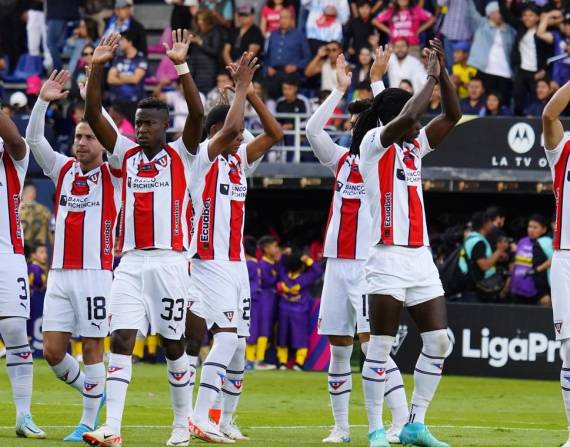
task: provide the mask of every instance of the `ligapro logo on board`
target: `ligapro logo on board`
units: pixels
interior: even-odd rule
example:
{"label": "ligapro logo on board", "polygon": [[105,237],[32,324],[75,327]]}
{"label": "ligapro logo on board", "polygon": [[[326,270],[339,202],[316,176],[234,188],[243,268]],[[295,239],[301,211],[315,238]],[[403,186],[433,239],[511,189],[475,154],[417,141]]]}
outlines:
{"label": "ligapro logo on board", "polygon": [[524,154],[530,151],[534,145],[535,141],[535,133],[533,128],[527,123],[523,122],[520,122],[513,125],[510,129],[507,136],[509,146],[516,154]]}

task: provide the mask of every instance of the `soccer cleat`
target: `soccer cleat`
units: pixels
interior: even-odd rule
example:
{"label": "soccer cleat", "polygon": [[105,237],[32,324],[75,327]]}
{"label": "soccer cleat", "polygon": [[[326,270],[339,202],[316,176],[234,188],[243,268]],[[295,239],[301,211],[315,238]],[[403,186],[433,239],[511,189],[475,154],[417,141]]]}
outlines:
{"label": "soccer cleat", "polygon": [[75,429],[74,431],[64,438],[65,443],[66,442],[83,442],[83,435],[84,433],[92,431],[92,429],[84,424],[79,424]]}
{"label": "soccer cleat", "polygon": [[322,440],[323,443],[347,443],[351,442],[350,435],[348,431],[341,428],[334,426],[331,432],[327,437]]}
{"label": "soccer cleat", "polygon": [[233,440],[239,441],[244,440],[249,440],[250,438],[242,434],[239,428],[235,422],[235,418],[226,423],[222,423],[220,430],[225,436]]}
{"label": "soccer cleat", "polygon": [[449,447],[449,445],[436,439],[430,432],[426,425],[418,422],[405,424],[400,434],[400,442],[406,446],[431,447]]}
{"label": "soccer cleat", "polygon": [[184,447],[189,445],[190,439],[189,428],[182,426],[174,426],[170,437],[165,446],[171,446]]}
{"label": "soccer cleat", "polygon": [[400,434],[402,430],[402,426],[398,425],[398,426],[393,424],[388,430],[386,433],[386,437],[389,443],[392,444],[401,444],[400,439]]}
{"label": "soccer cleat", "polygon": [[201,440],[206,442],[215,443],[227,443],[225,444],[235,443],[235,441],[225,436],[215,425],[210,422],[202,422],[196,423],[190,417],[189,422],[189,429],[191,434]]}
{"label": "soccer cleat", "polygon": [[281,370],[288,370],[287,366],[284,364],[280,364],[278,369]]}
{"label": "soccer cleat", "polygon": [[295,371],[300,372],[304,371],[303,367],[301,365],[297,364],[295,364],[292,369]]}
{"label": "soccer cleat", "polygon": [[390,447],[387,439],[386,436],[385,430],[382,428],[369,433],[368,435],[369,445],[371,447]]}
{"label": "soccer cleat", "polygon": [[270,364],[263,362],[259,362],[255,367],[256,370],[262,370],[260,371],[269,370],[274,370],[278,367],[276,365]]}
{"label": "soccer cleat", "polygon": [[89,432],[83,433],[83,440],[88,444],[93,446],[104,447],[122,447],[122,439],[121,435],[114,432],[110,427],[104,425],[96,430]]}
{"label": "soccer cleat", "polygon": [[44,439],[47,437],[45,432],[38,427],[34,422],[30,414],[26,414],[24,415],[20,414],[17,418],[16,427],[16,433],[18,437],[30,438],[37,439]]}

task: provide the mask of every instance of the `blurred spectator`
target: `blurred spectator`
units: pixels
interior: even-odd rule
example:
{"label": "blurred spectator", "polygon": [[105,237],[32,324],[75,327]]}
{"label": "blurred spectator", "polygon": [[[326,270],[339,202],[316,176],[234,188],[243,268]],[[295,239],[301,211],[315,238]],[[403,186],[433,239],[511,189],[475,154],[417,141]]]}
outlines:
{"label": "blurred spectator", "polygon": [[432,115],[438,115],[442,112],[441,101],[441,90],[439,84],[434,86],[428,107],[425,113]]}
{"label": "blurred spectator", "polygon": [[358,55],[357,63],[355,67],[352,71],[351,84],[351,89],[355,89],[356,85],[362,82],[366,82],[370,83],[370,69],[372,65],[373,61],[371,49],[366,46],[360,48]]}
{"label": "blurred spectator", "polygon": [[340,42],[333,41],[319,48],[317,53],[314,58],[310,61],[305,70],[305,75],[309,78],[321,74],[320,90],[332,90],[336,88],[336,61],[342,50],[342,46]]}
{"label": "blurred spectator", "polygon": [[513,114],[511,109],[504,104],[500,92],[492,91],[487,94],[485,102],[485,107],[480,110],[479,116],[512,116]]}
{"label": "blurred spectator", "polygon": [[143,25],[133,17],[133,0],[116,0],[114,14],[108,21],[103,36],[107,36],[112,33],[120,33],[129,30],[133,40],[132,41],[136,48],[145,55],[147,55],[147,50],[146,31]]}
{"label": "blurred spectator", "polygon": [[27,268],[30,290],[30,294],[32,298],[32,302],[35,301],[34,298],[43,297],[43,292],[45,292],[47,284],[47,276],[49,265],[48,261],[49,261],[48,249],[45,243],[36,242],[32,244],[31,243],[29,260]]}
{"label": "blurred spectator", "polygon": [[87,77],[86,68],[90,66],[95,47],[93,44],[86,44],[83,49],[80,57],[74,71],[72,72],[71,85],[70,93],[72,97],[76,99],[80,97],[80,87],[87,81]]}
{"label": "blurred spectator", "polygon": [[115,0],[84,0],[83,2],[85,13],[88,17],[94,20],[97,24],[97,29],[98,35],[103,35],[105,28],[105,20],[113,15],[113,9],[115,4]]}
{"label": "blurred spectator", "polygon": [[525,3],[520,12],[521,18],[517,18],[511,9],[506,6],[504,0],[500,2],[502,15],[507,23],[516,28],[515,42],[512,49],[511,66],[514,72],[514,84],[513,88],[514,110],[515,115],[522,115],[525,106],[529,99],[534,99],[536,81],[545,77],[546,73],[546,61],[549,51],[549,46],[537,36],[537,29],[540,18],[539,14],[540,10],[534,3]]}
{"label": "blurred spectator", "polygon": [[295,28],[295,8],[290,4],[289,0],[268,0],[266,5],[261,10],[260,28],[264,36],[268,38],[270,34],[280,29],[281,13],[282,11],[287,10],[291,13],[290,16],[293,22],[291,27]]}
{"label": "blurred spectator", "polygon": [[[257,113],[250,103],[246,102],[244,115],[246,126],[249,130],[261,130],[263,127]],[[263,86],[260,81],[254,81],[253,84],[255,91],[256,95],[261,98],[264,102],[266,106],[271,113],[275,113],[276,103],[273,99],[269,99]]]}
{"label": "blurred spectator", "polygon": [[[537,36],[546,43],[552,44],[554,50],[551,79],[558,87],[563,85],[570,80],[570,57],[567,56],[570,52],[570,14],[565,15],[560,26],[556,26],[560,18],[560,12],[558,9],[542,15],[537,32]],[[549,29],[552,25],[553,29]]]}
{"label": "blurred spectator", "polygon": [[536,89],[535,94],[536,98],[526,107],[524,111],[524,115],[530,117],[540,117],[544,109],[552,94],[550,83],[547,79],[542,79],[536,82]]}
{"label": "blurred spectator", "polygon": [[435,17],[430,13],[418,5],[414,4],[412,0],[391,0],[390,5],[375,18],[373,22],[378,29],[388,35],[392,44],[401,39],[406,41],[410,47],[410,52],[419,57],[420,55],[420,34],[432,27],[435,22]]}
{"label": "blurred spectator", "polygon": [[505,225],[506,219],[506,211],[502,207],[498,206],[489,206],[486,211],[487,216],[491,219],[491,223],[492,225],[490,234],[488,235],[488,239],[494,249],[497,244],[497,242],[500,238],[505,237],[505,233],[503,229]]}
{"label": "blurred spectator", "polygon": [[113,101],[121,105],[126,117],[133,122],[136,108],[136,103],[145,96],[144,89],[144,79],[148,66],[145,56],[135,45],[136,32],[130,28],[121,33],[120,47],[121,51],[115,58],[108,73],[107,80]]}
{"label": "blurred spectator", "polygon": [[457,43],[471,41],[473,34],[470,22],[466,16],[467,0],[437,0],[437,5],[448,10],[443,17],[443,22],[440,31],[444,38],[443,41],[448,67],[453,59],[453,55],[454,47]]}
{"label": "blurred spectator", "polygon": [[419,91],[426,81],[427,74],[423,64],[418,58],[409,53],[409,45],[407,40],[400,38],[394,42],[393,51],[388,69],[388,77],[390,87],[394,87],[399,86],[401,79],[407,79],[411,81],[414,91]]}
{"label": "blurred spectator", "polygon": [[3,0],[0,6],[0,52],[3,58],[7,56],[9,63],[11,72],[13,71],[20,56],[26,52],[25,36],[26,32],[25,21],[26,13],[25,15],[26,6],[25,2],[21,0]]}
{"label": "blurred spectator", "polygon": [[216,24],[228,29],[232,26],[234,13],[233,4],[232,0],[205,0],[201,2],[201,6],[206,8],[210,10],[213,14],[214,20]]}
{"label": "blurred spectator", "polygon": [[306,33],[311,49],[312,54],[316,54],[320,48],[330,42],[342,42],[343,37],[342,26],[346,24],[350,16],[350,9],[347,0],[301,0],[302,5],[309,11],[306,24]]}
{"label": "blurred spectator", "polygon": [[220,69],[219,56],[223,47],[223,38],[222,33],[215,23],[215,17],[211,10],[206,9],[202,9],[197,12],[196,19],[197,33],[191,38],[192,44],[190,48],[189,67],[199,91],[206,95],[216,83],[216,76]]}
{"label": "blurred spectator", "polygon": [[193,18],[197,11],[199,6],[198,0],[164,0],[165,3],[173,5],[170,21],[170,26],[172,30],[181,29],[192,29]]}
{"label": "blurred spectator", "polygon": [[[179,78],[175,84],[175,90],[163,91],[164,87],[168,86],[172,83],[167,80],[160,82],[154,90],[153,95],[165,103],[173,110],[175,114],[173,122],[173,127],[177,132],[181,132],[184,128],[188,113],[188,109]],[[204,95],[200,93],[202,104],[205,105],[206,100]]]}
{"label": "blurred spectator", "polygon": [[259,57],[262,53],[264,43],[264,39],[260,29],[254,22],[255,18],[255,12],[254,7],[248,4],[244,4],[238,8],[237,15],[237,27],[230,30],[228,40],[225,44],[223,54],[224,63],[228,65],[239,60],[245,51],[250,52]]}
{"label": "blurred spectator", "polygon": [[[276,106],[276,112],[284,114],[304,114],[308,112],[308,107],[306,98],[302,98],[298,95],[299,83],[297,79],[293,78],[285,77],[282,84],[282,89],[283,97],[278,100]],[[293,130],[295,127],[295,123],[293,118],[280,118],[278,120],[284,130]],[[285,145],[292,146],[294,142],[294,135],[286,135],[284,138]]]}
{"label": "blurred spectator", "polygon": [[515,302],[523,304],[538,304],[542,306],[551,306],[549,277],[551,260],[553,253],[553,239],[547,235],[548,225],[545,218],[537,213],[529,218],[527,229],[527,236],[518,241],[514,262],[511,271],[511,277],[509,283],[511,296]]}
{"label": "blurred spectator", "polygon": [[74,72],[81,57],[84,47],[88,44],[95,46],[98,39],[97,23],[93,19],[85,18],[80,21],[78,26],[74,30],[72,36],[68,38],[65,46],[63,50],[64,55],[70,58],[67,68],[72,74]]}
{"label": "blurred spectator", "polygon": [[408,92],[413,95],[414,93],[414,89],[412,84],[410,80],[406,79],[402,79],[397,87]]}
{"label": "blurred spectator", "polygon": [[53,62],[53,68],[59,70],[62,68],[61,52],[63,48],[67,34],[68,21],[76,21],[80,18],[79,14],[80,0],[45,0],[46,6],[47,36],[47,45],[50,51]]}
{"label": "blurred spectator", "polygon": [[365,47],[370,47],[371,43],[371,36],[377,34],[376,30],[372,22],[372,8],[369,0],[359,0],[357,8],[358,14],[350,19],[344,31],[344,45],[351,61],[355,61],[360,53],[360,50]]}
{"label": "blurred spectator", "polygon": [[453,48],[453,64],[451,68],[451,79],[457,87],[458,95],[460,99],[466,98],[468,95],[467,87],[471,79],[476,75],[477,71],[474,67],[469,66],[467,62],[469,55],[470,44],[464,41],[454,43]]}
{"label": "blurred spectator", "polygon": [[12,93],[9,99],[9,104],[12,110],[11,118],[14,123],[17,127],[21,135],[25,135],[25,131],[28,125],[30,118],[29,105],[27,96],[22,92],[19,91]]}
{"label": "blurred spectator", "polygon": [[[352,93],[352,100],[361,100],[372,99],[373,95],[370,83],[369,81],[363,81],[356,84],[356,85]],[[325,91],[330,93],[330,91],[325,90]],[[339,124],[340,126],[340,121]]]}
{"label": "blurred spectator", "polygon": [[36,201],[37,195],[37,189],[33,181],[25,180],[22,196],[22,201],[20,207],[20,218],[24,234],[24,239],[30,244],[38,243],[47,244],[51,243],[51,235],[49,229],[49,224],[51,216],[51,212],[45,205],[41,204]]}
{"label": "blurred spectator", "polygon": [[[226,91],[226,87],[234,85],[228,73],[222,72],[217,75],[215,79],[216,83],[214,87],[208,92],[206,99],[205,114],[206,114],[215,106],[221,103],[221,92]],[[233,100],[234,95],[232,91],[227,92],[227,96],[230,101]]]}
{"label": "blurred spectator", "polygon": [[28,0],[27,21],[26,27],[27,35],[28,53],[33,56],[41,56],[40,43],[43,50],[44,62],[44,67],[48,68],[53,66],[53,61],[47,45],[47,32],[46,19],[44,11],[44,0]]}
{"label": "blurred spectator", "polygon": [[114,104],[110,106],[108,111],[115,124],[121,135],[122,135],[134,141],[135,141],[135,130],[133,125],[125,116],[120,106]]}
{"label": "blurred spectator", "polygon": [[512,71],[509,63],[516,33],[514,29],[504,21],[499,9],[498,1],[490,1],[485,8],[485,18],[478,12],[472,0],[468,0],[467,15],[471,22],[475,32],[468,63],[479,71],[478,75],[482,80],[487,91],[496,90],[500,93],[506,105],[510,103],[512,83]]}
{"label": "blurred spectator", "polygon": [[460,104],[462,113],[466,115],[478,115],[485,104],[485,100],[484,97],[485,91],[482,80],[478,78],[474,78],[469,81],[467,88],[468,97],[460,100]]}
{"label": "blurred spectator", "polygon": [[281,93],[280,88],[284,76],[293,76],[300,80],[303,71],[307,65],[311,57],[309,46],[307,40],[301,31],[294,27],[294,17],[289,9],[282,9],[280,13],[279,29],[271,34],[269,38],[265,63],[267,67],[267,77],[265,81],[270,98],[278,98]]}

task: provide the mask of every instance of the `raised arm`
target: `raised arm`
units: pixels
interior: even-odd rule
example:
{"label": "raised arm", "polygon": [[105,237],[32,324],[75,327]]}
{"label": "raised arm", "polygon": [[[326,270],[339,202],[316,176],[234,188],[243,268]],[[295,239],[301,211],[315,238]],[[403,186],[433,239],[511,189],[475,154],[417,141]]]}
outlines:
{"label": "raised arm", "polygon": [[400,140],[416,123],[420,119],[427,107],[434,87],[439,80],[440,74],[440,66],[437,54],[433,51],[429,53],[428,66],[428,79],[426,83],[419,92],[418,92],[407,102],[398,116],[385,126],[380,137],[381,143],[383,147],[388,147],[392,144]]}
{"label": "raised arm", "polygon": [[564,136],[564,129],[560,119],[560,115],[566,108],[570,100],[570,81],[569,81],[557,91],[550,100],[545,107],[542,116],[545,149],[550,150],[555,149],[561,141]]}
{"label": "raised arm", "polygon": [[313,58],[306,67],[304,72],[306,77],[311,77],[321,73],[324,62],[327,55],[327,46],[321,46],[318,50],[317,54]]}
{"label": "raised arm", "polygon": [[188,108],[188,112],[182,136],[182,139],[187,150],[192,154],[196,154],[202,135],[204,111],[199,92],[190,72],[186,61],[190,44],[190,33],[186,30],[179,29],[172,32],[173,47],[169,48],[167,43],[163,43],[167,55],[174,64],[179,75],[186,103]]}
{"label": "raised arm", "polygon": [[444,52],[441,43],[437,38],[429,42],[433,50],[439,57],[440,71],[439,81],[441,89],[441,98],[442,112],[436,117],[430,121],[426,128],[426,136],[431,147],[437,147],[441,142],[454,127],[456,123],[460,120],[462,115],[460,107],[459,99],[456,92],[455,86],[451,80],[445,68]]}
{"label": "raised arm", "polygon": [[108,152],[113,152],[117,139],[117,132],[109,123],[102,114],[102,85],[104,65],[112,60],[121,37],[119,33],[113,33],[107,37],[103,37],[94,52],[92,60],[90,79],[87,87],[86,96],[85,118],[99,141]]}
{"label": "raised arm", "polygon": [[487,19],[481,15],[477,9],[475,5],[473,0],[467,0],[466,17],[471,23],[474,31]]}
{"label": "raised arm", "polygon": [[551,13],[543,13],[540,18],[540,21],[536,33],[536,37],[549,44],[552,44],[554,39],[553,33],[548,31],[548,27],[551,19]]}
{"label": "raised arm", "polygon": [[49,174],[53,172],[58,156],[62,157],[62,155],[56,153],[48,141],[45,137],[45,115],[51,101],[53,101],[65,98],[70,93],[64,89],[70,77],[69,73],[65,70],[59,72],[54,70],[47,81],[43,85],[40,91],[38,99],[34,105],[26,131],[26,139],[37,162],[44,172],[44,173]]}
{"label": "raised arm", "polygon": [[229,110],[222,129],[215,134],[209,142],[208,147],[208,155],[210,160],[213,160],[225,150],[229,147],[242,130],[245,110],[245,103],[248,89],[255,73],[260,68],[257,64],[257,59],[250,53],[244,53],[237,67],[235,75],[235,96]]}

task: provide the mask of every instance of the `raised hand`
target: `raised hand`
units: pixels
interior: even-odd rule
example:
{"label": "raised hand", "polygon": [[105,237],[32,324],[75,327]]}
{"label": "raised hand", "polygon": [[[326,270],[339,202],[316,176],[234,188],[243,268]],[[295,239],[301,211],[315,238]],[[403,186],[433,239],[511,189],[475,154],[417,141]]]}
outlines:
{"label": "raised hand", "polygon": [[119,33],[112,33],[111,35],[102,38],[99,44],[95,49],[92,58],[92,64],[105,64],[112,60],[118,47],[121,36]]}
{"label": "raised hand", "polygon": [[445,66],[445,53],[442,46],[441,42],[439,39],[435,38],[435,39],[429,41],[432,51],[436,51],[439,61],[440,67],[443,69]]}
{"label": "raised hand", "polygon": [[67,70],[63,70],[59,72],[55,69],[51,74],[49,78],[44,83],[40,91],[39,96],[42,100],[49,102],[65,98],[69,93],[69,91],[65,90],[65,87],[70,78],[70,74]]}
{"label": "raised hand", "polygon": [[[236,90],[248,90],[256,71],[261,67],[257,64],[258,58],[254,57],[253,53],[249,52],[245,52],[240,60],[239,64],[235,70],[232,75],[235,84]],[[234,67],[228,67],[231,74]]]}
{"label": "raised hand", "polygon": [[436,81],[438,80],[440,75],[441,69],[438,55],[436,51],[430,51],[429,53],[427,66],[427,70],[428,76],[432,76],[435,77]]}
{"label": "raised hand", "polygon": [[371,67],[370,72],[370,77],[372,82],[381,81],[388,69],[390,59],[392,53],[392,49],[390,45],[385,45],[384,47],[380,46],[376,49],[374,61]]}
{"label": "raised hand", "polygon": [[87,88],[89,77],[91,73],[91,69],[89,66],[85,66],[85,71],[86,79],[82,82],[79,83],[79,90],[80,96],[84,101],[86,100],[86,96]]}
{"label": "raised hand", "polygon": [[345,58],[342,53],[337,57],[336,64],[336,68],[337,88],[339,91],[346,92],[350,86],[351,82],[352,72],[347,72],[348,68],[348,65]]}
{"label": "raised hand", "polygon": [[187,58],[192,36],[188,30],[177,29],[172,31],[172,38],[173,44],[171,49],[166,42],[163,42],[163,45],[166,51],[166,54],[169,58],[175,65],[179,65],[185,63]]}

